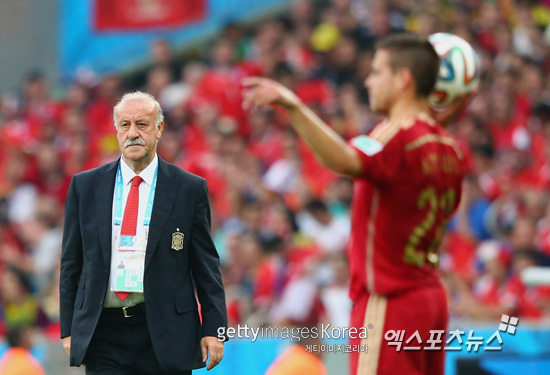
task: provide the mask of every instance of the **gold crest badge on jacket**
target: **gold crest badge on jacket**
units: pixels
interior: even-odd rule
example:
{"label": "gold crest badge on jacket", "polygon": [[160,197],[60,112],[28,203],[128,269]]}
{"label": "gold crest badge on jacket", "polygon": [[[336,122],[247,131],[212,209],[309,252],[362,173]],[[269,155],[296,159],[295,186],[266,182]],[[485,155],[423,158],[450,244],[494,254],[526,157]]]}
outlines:
{"label": "gold crest badge on jacket", "polygon": [[177,228],[177,231],[172,234],[172,249],[178,251],[183,249],[184,238],[184,234],[182,232],[181,233],[179,228]]}

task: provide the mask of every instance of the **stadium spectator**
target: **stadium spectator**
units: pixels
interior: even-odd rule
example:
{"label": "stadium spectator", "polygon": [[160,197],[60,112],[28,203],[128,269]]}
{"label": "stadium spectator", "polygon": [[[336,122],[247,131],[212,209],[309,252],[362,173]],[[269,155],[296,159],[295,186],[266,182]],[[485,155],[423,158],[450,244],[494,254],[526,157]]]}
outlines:
{"label": "stadium spectator", "polygon": [[14,328],[21,326],[34,326],[44,328],[47,323],[47,319],[40,305],[38,300],[32,293],[31,285],[29,277],[21,270],[12,266],[4,268],[1,274],[0,300],[2,301],[2,319],[4,324],[8,330]]}
{"label": "stadium spectator", "polygon": [[33,328],[29,326],[23,326],[11,329],[6,336],[10,347],[3,355],[0,359],[0,375],[45,375],[45,372],[40,363],[31,355],[30,350],[32,343]]}
{"label": "stadium spectator", "polygon": [[307,203],[305,212],[299,213],[297,217],[298,226],[302,233],[314,240],[320,250],[327,253],[334,253],[343,252],[346,250],[349,237],[350,229],[349,219],[341,217],[337,219],[331,215],[325,203],[320,200],[313,200]]}

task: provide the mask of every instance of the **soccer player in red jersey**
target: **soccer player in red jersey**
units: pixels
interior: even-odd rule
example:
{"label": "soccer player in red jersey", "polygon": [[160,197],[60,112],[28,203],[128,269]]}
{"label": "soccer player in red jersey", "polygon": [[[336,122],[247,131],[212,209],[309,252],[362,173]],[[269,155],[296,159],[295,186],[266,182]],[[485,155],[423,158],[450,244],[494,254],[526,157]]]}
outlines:
{"label": "soccer player in red jersey", "polygon": [[[262,107],[274,103],[289,110],[292,125],[326,166],[336,173],[350,176],[355,180],[352,213],[352,231],[349,252],[351,274],[350,293],[353,303],[351,327],[368,327],[368,338],[351,338],[351,344],[368,344],[368,353],[351,352],[351,375],[398,374],[443,374],[445,334],[430,336],[432,330],[446,331],[448,320],[446,296],[436,270],[438,263],[438,247],[448,219],[459,203],[465,169],[464,157],[459,146],[433,117],[446,122],[469,102],[471,95],[462,97],[443,112],[435,113],[426,101],[435,84],[439,69],[439,59],[431,44],[425,39],[413,34],[396,34],[380,41],[375,52],[371,72],[365,83],[368,90],[371,110],[388,116],[367,135],[359,136],[346,143],[307,107],[288,89],[276,82],[263,78],[249,78],[242,83],[248,87],[244,107]],[[389,345],[385,335],[389,330],[405,332],[405,341],[417,331],[423,344],[415,340],[402,346],[424,346],[427,340],[439,339],[438,350],[406,350]]]}

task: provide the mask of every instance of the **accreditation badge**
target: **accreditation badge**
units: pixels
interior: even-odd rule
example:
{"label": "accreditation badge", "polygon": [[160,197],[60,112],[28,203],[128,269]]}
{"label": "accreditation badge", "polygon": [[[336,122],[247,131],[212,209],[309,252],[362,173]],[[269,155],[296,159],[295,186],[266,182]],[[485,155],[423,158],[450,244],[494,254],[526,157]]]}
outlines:
{"label": "accreditation badge", "polygon": [[145,261],[145,245],[146,241],[144,236],[130,236],[120,235],[119,242],[117,247],[116,256],[115,276],[113,281],[112,290],[119,292],[143,292],[143,281]]}

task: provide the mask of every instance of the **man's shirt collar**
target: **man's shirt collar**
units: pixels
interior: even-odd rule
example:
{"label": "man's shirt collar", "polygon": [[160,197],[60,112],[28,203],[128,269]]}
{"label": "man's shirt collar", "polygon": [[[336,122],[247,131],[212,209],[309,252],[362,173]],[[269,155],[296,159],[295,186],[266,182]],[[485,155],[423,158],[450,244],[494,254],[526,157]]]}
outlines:
{"label": "man's shirt collar", "polygon": [[[152,186],[154,175],[158,165],[158,155],[155,153],[154,159],[151,162],[139,175],[148,186]],[[121,155],[121,163],[120,161],[123,184],[126,185],[130,183],[133,178],[137,175],[125,161]]]}

